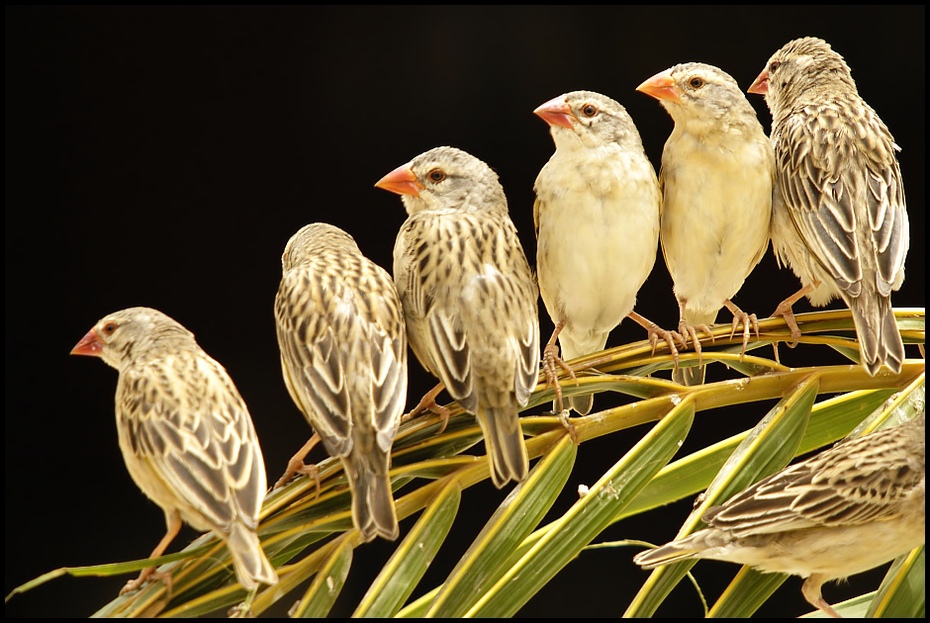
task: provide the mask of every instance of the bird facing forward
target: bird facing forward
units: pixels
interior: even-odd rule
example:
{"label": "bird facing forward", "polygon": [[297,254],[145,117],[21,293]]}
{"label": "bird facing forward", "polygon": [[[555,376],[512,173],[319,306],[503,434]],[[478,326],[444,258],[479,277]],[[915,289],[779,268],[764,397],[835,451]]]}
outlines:
{"label": "bird facing forward", "polygon": [[[118,442],[129,473],[139,488],[165,512],[167,532],[150,557],[160,557],[180,530],[183,521],[200,531],[212,531],[227,543],[238,580],[246,590],[255,590],[259,583],[274,585],[279,579],[265,555],[255,531],[267,484],[262,452],[246,405],[225,369],[201,349],[190,331],[160,311],[143,306],[120,310],[101,319],[72,349],[71,354],[99,357],[119,372],[115,403]],[[121,594],[139,588],[149,577],[161,578],[170,589],[170,574],[149,567],[122,589]]]}
{"label": "bird facing forward", "polygon": [[[670,334],[633,311],[637,293],[653,269],[657,255],[661,196],[655,172],[647,157],[639,133],[626,109],[613,99],[591,91],[573,91],[557,97],[540,106],[533,112],[547,122],[556,149],[539,173],[535,182],[534,220],[537,240],[537,272],[542,300],[555,327],[543,357],[548,379],[557,383],[553,362],[557,362],[556,338],[561,348],[561,360],[568,360],[604,349],[611,331],[628,316],[648,330],[654,341],[661,334],[675,357],[678,353]],[[593,395],[569,397],[570,406],[583,416],[593,407]],[[561,410],[558,388],[556,410]]]}
{"label": "bird facing forward", "polygon": [[[656,98],[673,119],[674,127],[663,149],[659,180],[663,195],[660,241],[680,311],[679,333],[690,339],[699,355],[701,350],[696,333],[697,327],[707,331],[724,305],[733,315],[733,332],[743,325],[743,353],[748,342],[751,325],[759,332],[755,314],[746,314],[731,301],[755,266],[760,262],[768,246],[772,206],[774,159],[772,147],[754,111],[735,80],[723,70],[709,64],[690,62],[674,66],[647,79],[636,89]],[[674,380],[690,385],[702,384],[706,367],[700,365],[672,372]]]}
{"label": "bird facing forward", "polygon": [[776,183],[772,232],[773,247],[780,264],[788,264],[800,279],[803,288],[780,304],[774,314],[784,316],[796,342],[801,333],[791,310],[794,303],[805,295],[813,306],[823,306],[839,295],[852,312],[859,340],[862,366],[873,376],[883,364],[897,374],[906,355],[891,306],[891,293],[903,285],[905,259],[910,242],[904,190],[893,136],[874,110],[861,98],[846,61],[820,38],[808,37],[791,41],[774,53],[747,92],[763,95],[773,117],[771,134],[776,160]]}
{"label": "bird facing forward", "polygon": [[390,452],[405,406],[407,383],[407,340],[400,300],[389,273],[363,255],[354,239],[347,232],[326,223],[314,223],[304,226],[289,239],[282,256],[282,275],[274,307],[283,378],[290,395],[316,433],[313,439],[290,461],[288,474],[301,471],[303,459],[319,435],[328,453],[342,461],[352,496],[352,521],[366,542],[380,536],[391,541],[398,537],[399,529],[389,476]]}
{"label": "bird facing forward", "polygon": [[633,561],[647,569],[687,559],[712,559],[748,565],[762,572],[782,572],[805,578],[801,591],[808,603],[833,617],[840,616],[821,596],[822,584],[869,570],[921,546],[925,540],[925,426],[923,413],[915,419],[862,436],[846,439],[833,447],[761,480],[721,505],[709,509],[702,518],[708,527],[674,542],[637,554]]}
{"label": "bird facing forward", "polygon": [[497,175],[485,162],[455,147],[438,147],[421,154],[378,180],[375,186],[399,194],[408,215],[397,236],[394,249],[394,279],[402,301],[410,345],[421,364],[440,381],[462,408],[475,415],[483,431],[493,484],[501,489],[510,480],[521,482],[527,475],[528,459],[517,410],[526,403],[537,382],[539,367],[539,329],[536,284],[509,213],[506,198]]}

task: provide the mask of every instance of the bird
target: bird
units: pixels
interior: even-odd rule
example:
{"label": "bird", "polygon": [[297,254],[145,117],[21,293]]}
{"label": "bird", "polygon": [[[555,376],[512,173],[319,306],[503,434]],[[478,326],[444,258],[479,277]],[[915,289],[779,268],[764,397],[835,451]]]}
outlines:
{"label": "bird", "polygon": [[528,458],[519,418],[519,408],[526,405],[539,377],[539,342],[538,293],[535,279],[508,211],[507,199],[496,172],[488,164],[462,149],[443,145],[426,151],[382,177],[374,186],[400,195],[408,216],[397,233],[393,254],[393,275],[402,303],[410,347],[424,368],[436,377],[463,409],[475,415],[484,436],[492,481],[497,488],[526,479]]}
{"label": "bird", "polygon": [[[165,512],[167,532],[151,554],[151,559],[162,555],[185,522],[199,531],[211,531],[226,542],[239,583],[248,591],[256,591],[260,584],[273,585],[279,581],[275,570],[266,556],[257,535],[258,517],[268,486],[262,452],[248,408],[225,368],[199,346],[193,333],[165,313],[149,307],[129,307],[101,318],[72,349],[70,354],[98,357],[119,372],[115,400],[115,412],[119,446],[130,476],[143,493]],[[159,572],[150,566],[123,587],[121,595],[136,589],[150,579],[162,579],[170,591],[171,572]]]}
{"label": "bird", "polygon": [[282,275],[273,307],[283,377],[289,394],[316,434],[289,463],[288,471],[277,484],[285,483],[292,473],[306,471],[301,461],[319,438],[330,456],[340,458],[351,490],[353,523],[366,543],[379,536],[393,542],[400,534],[389,474],[390,453],[404,410],[408,383],[406,329],[399,296],[389,273],[363,254],[354,238],[348,232],[325,222],[306,224],[290,237],[282,255]]}
{"label": "bird", "polygon": [[[731,336],[743,325],[743,355],[753,327],[758,334],[757,315],[744,313],[732,300],[768,250],[772,205],[775,154],[755,111],[733,77],[716,66],[695,62],[680,63],[650,77],[636,89],[657,99],[674,121],[674,127],[663,148],[659,178],[663,196],[660,241],[665,262],[671,276],[680,316],[678,332],[691,341],[700,358],[701,349],[696,329],[710,333],[709,325],[715,323],[719,312],[725,306],[733,315]],[[700,365],[675,370],[673,379],[688,386],[704,383],[706,366]]]}
{"label": "bird", "polygon": [[[674,357],[678,355],[672,335],[633,310],[638,292],[654,268],[658,249],[661,196],[655,171],[645,152],[639,131],[625,108],[615,100],[594,91],[579,90],[560,95],[538,106],[533,112],[547,123],[556,149],[539,172],[535,181],[534,221],[537,244],[536,267],[541,297],[555,328],[545,348],[543,361],[548,381],[556,384],[555,410],[561,413],[562,405],[555,364],[605,349],[610,332],[627,316],[646,328],[654,345],[660,335],[667,342]],[[571,408],[583,416],[593,408],[593,394],[568,397]]]}
{"label": "bird", "polygon": [[788,265],[801,280],[801,289],[781,302],[773,315],[785,317],[795,346],[801,334],[791,307],[805,295],[813,306],[820,308],[839,296],[851,311],[859,341],[861,365],[873,377],[884,363],[893,373],[899,373],[906,353],[891,306],[891,293],[902,287],[910,238],[904,187],[896,152],[900,150],[887,126],[860,95],[846,60],[821,38],[805,37],[790,41],[772,55],[747,92],[763,95],[772,116],[771,138],[776,158],[776,185],[771,242],[780,266]]}
{"label": "bird", "polygon": [[821,594],[823,584],[869,570],[925,544],[925,426],[923,413],[911,419],[858,437],[850,437],[812,457],[765,478],[719,505],[708,509],[701,519],[708,527],[673,542],[636,554],[633,562],[647,569],[683,560],[710,559],[748,565],[763,573],[778,572],[804,577],[801,592],[808,603],[832,617],[840,616]]}

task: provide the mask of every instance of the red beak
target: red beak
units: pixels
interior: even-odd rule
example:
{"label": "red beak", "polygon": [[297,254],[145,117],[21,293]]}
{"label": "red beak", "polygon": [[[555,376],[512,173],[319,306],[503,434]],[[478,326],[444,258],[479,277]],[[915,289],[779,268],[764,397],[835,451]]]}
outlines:
{"label": "red beak", "polygon": [[766,70],[763,70],[752,84],[747,91],[748,93],[764,95],[768,93],[769,77]]}
{"label": "red beak", "polygon": [[680,97],[674,81],[671,76],[670,70],[665,70],[648,79],[638,86],[636,90],[642,92],[659,100],[663,100],[675,102],[680,102]]}
{"label": "red beak", "polygon": [[425,187],[417,180],[410,167],[409,162],[395,169],[380,179],[374,186],[401,195],[406,194],[415,196],[419,196],[419,190]]}
{"label": "red beak", "polygon": [[95,331],[92,329],[74,346],[70,353],[71,355],[100,356],[102,351],[103,345]]}
{"label": "red beak", "polygon": [[571,129],[575,118],[570,109],[564,100],[563,96],[558,96],[536,108],[533,112],[551,126],[558,126]]}

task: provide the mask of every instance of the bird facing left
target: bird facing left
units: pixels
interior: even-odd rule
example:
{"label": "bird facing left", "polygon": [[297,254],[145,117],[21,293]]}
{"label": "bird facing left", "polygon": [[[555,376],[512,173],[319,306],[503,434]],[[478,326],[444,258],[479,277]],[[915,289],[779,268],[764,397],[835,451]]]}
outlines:
{"label": "bird facing left", "polygon": [[[202,350],[191,331],[160,311],[143,306],[119,310],[102,318],[73,348],[70,354],[98,357],[119,372],[115,401],[115,410],[119,444],[128,471],[139,488],[165,512],[167,532],[151,554],[151,559],[162,555],[185,522],[199,531],[212,531],[226,542],[239,583],[250,592],[260,584],[275,585],[279,578],[262,549],[256,530],[267,486],[263,456],[247,406],[224,367]],[[171,573],[148,567],[123,587],[121,594],[140,588],[149,578],[161,580],[171,589]]]}
{"label": "bird facing left", "polygon": [[537,381],[539,368],[539,328],[536,284],[509,213],[506,198],[496,173],[485,162],[455,147],[437,147],[421,154],[380,179],[375,186],[399,194],[408,215],[397,236],[394,249],[394,277],[402,302],[411,348],[425,368],[441,380],[447,390],[464,409],[476,415],[485,438],[493,482],[499,489],[511,480],[522,482],[528,473],[528,457],[519,420],[518,407],[526,405]]}

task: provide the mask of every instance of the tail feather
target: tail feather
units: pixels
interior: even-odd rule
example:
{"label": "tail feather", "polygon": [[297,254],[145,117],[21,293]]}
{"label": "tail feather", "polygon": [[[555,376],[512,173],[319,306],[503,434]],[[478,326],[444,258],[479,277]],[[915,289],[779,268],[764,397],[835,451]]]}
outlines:
{"label": "tail feather", "polygon": [[656,548],[642,551],[635,555],[633,559],[634,563],[646,569],[651,569],[658,566],[667,564],[696,557],[700,550],[692,546],[691,540],[686,538],[680,541],[672,542]]}
{"label": "tail feather", "polygon": [[379,536],[390,541],[396,540],[399,535],[399,528],[390,480],[388,476],[388,458],[386,453],[383,457],[383,465],[375,466],[370,464],[367,458],[350,462],[350,458],[343,459],[352,494],[352,509],[353,523],[360,533],[364,541],[368,542]]}
{"label": "tail feather", "polygon": [[274,585],[279,581],[274,568],[264,553],[259,538],[253,530],[240,523],[235,523],[226,539],[238,580],[245,589],[250,591],[256,588],[259,583]]}
{"label": "tail feather", "polygon": [[[596,333],[588,334],[584,338],[567,332],[563,330],[559,337],[559,343],[561,350],[561,357],[565,361],[603,350],[606,345],[609,333]],[[574,396],[567,399],[568,405],[580,415],[587,415],[593,408],[593,394]],[[554,406],[554,410],[558,407]]]}
{"label": "tail feather", "polygon": [[577,412],[578,414],[583,416],[589,414],[593,408],[593,394],[588,394],[584,395],[568,397],[568,401],[570,408]]}
{"label": "tail feather", "polygon": [[490,466],[492,481],[497,488],[502,488],[510,481],[522,482],[528,473],[528,457],[516,407],[485,407],[479,406],[477,418],[484,435]]}
{"label": "tail feather", "polygon": [[884,363],[894,373],[900,372],[905,356],[903,343],[894,316],[890,298],[862,296],[849,301],[849,306],[852,313],[860,346],[860,351],[862,364],[869,374],[874,376]]}
{"label": "tail feather", "polygon": [[[686,367],[680,367],[672,371],[672,380],[682,385],[691,386],[701,385],[705,382],[706,368],[704,364]],[[702,325],[710,326],[716,322],[719,310],[709,313],[703,313],[687,309],[682,306],[680,321],[694,327],[698,334],[699,338],[702,331],[698,328]]]}

